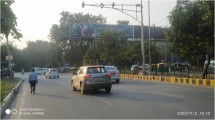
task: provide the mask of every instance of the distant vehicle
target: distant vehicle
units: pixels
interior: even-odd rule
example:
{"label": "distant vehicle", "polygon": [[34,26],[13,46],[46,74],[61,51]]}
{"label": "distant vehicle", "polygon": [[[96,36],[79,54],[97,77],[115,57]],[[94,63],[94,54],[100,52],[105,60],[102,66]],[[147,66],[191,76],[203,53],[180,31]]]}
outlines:
{"label": "distant vehicle", "polygon": [[10,71],[7,69],[1,69],[1,78],[5,77],[9,77],[10,75]]}
{"label": "distant vehicle", "polygon": [[173,71],[180,71],[181,72],[186,71],[189,69],[187,68],[191,66],[191,65],[187,63],[173,63],[172,65],[171,63],[170,70]]}
{"label": "distant vehicle", "polygon": [[107,72],[106,68],[102,66],[83,66],[79,68],[77,72],[73,72],[73,74],[71,82],[73,90],[74,91],[76,91],[78,89],[80,90],[82,94],[85,94],[87,90],[96,89],[105,89],[106,93],[109,93],[111,91],[112,83],[111,78],[111,74]]}
{"label": "distant vehicle", "polygon": [[75,67],[70,67],[70,70],[73,71],[77,68]]}
{"label": "distant vehicle", "polygon": [[63,68],[59,67],[58,70],[59,73],[62,73],[63,72]]}
{"label": "distant vehicle", "polygon": [[157,72],[158,72],[162,73],[167,72],[168,74],[169,70],[168,64],[162,63],[157,63]]}
{"label": "distant vehicle", "polygon": [[[215,60],[210,60],[210,63],[208,67],[207,72],[209,74],[214,74],[215,66]],[[208,62],[206,60],[204,65]]]}
{"label": "distant vehicle", "polygon": [[49,69],[48,70],[48,71],[45,75],[46,78],[59,78],[59,76],[58,69],[56,68],[51,68]]}
{"label": "distant vehicle", "polygon": [[39,68],[40,67],[35,67],[32,69],[34,69],[36,73],[37,73],[37,72]]}
{"label": "distant vehicle", "polygon": [[109,74],[110,72],[111,76],[111,79],[112,81],[116,81],[116,83],[119,83],[120,79],[120,75],[118,74],[120,74],[119,70],[116,70],[118,69],[114,66],[105,66],[105,67]]}
{"label": "distant vehicle", "polygon": [[36,72],[38,75],[45,74],[47,74],[45,73],[49,70],[46,68],[38,68]]}
{"label": "distant vehicle", "polygon": [[132,65],[131,68],[131,72],[134,76],[134,74],[138,74],[139,72],[139,66],[137,65]]}
{"label": "distant vehicle", "polygon": [[63,67],[62,70],[62,72],[67,72],[71,69],[68,67]]}

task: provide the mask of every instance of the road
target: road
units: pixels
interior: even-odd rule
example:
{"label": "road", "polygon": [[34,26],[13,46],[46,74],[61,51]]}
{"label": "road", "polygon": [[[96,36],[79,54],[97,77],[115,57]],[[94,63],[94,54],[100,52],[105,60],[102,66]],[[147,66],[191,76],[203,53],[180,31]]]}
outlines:
{"label": "road", "polygon": [[39,81],[36,90],[36,94],[30,94],[30,89],[28,81],[29,72],[22,75],[16,72],[15,76],[20,77],[25,80],[21,87],[20,91],[13,102],[8,109],[12,110],[12,113],[4,116],[4,119],[87,119],[156,119],[204,119],[214,119],[214,89],[205,87],[177,85],[165,83],[125,79],[121,79],[120,84],[113,83],[111,93],[107,94],[104,90],[93,91],[85,95],[80,94],[80,91],[72,91],[70,81],[72,75],[69,73],[60,74],[60,79],[46,79],[44,75],[38,75]]}

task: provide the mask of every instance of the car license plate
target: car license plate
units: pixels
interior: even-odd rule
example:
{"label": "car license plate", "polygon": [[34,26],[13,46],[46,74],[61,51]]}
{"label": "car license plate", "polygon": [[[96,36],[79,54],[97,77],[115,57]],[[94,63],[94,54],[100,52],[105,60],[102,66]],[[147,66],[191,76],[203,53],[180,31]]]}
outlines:
{"label": "car license plate", "polygon": [[104,78],[93,78],[93,80],[98,81],[105,81]]}

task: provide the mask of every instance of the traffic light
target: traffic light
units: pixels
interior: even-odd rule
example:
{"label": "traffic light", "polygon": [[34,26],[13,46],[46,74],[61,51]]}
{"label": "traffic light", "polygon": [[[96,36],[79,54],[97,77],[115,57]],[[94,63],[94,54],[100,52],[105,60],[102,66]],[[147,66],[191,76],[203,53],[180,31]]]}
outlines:
{"label": "traffic light", "polygon": [[82,6],[82,8],[84,8],[84,4],[85,5],[83,1]]}
{"label": "traffic light", "polygon": [[115,5],[115,4],[113,1],[112,6],[113,9]]}

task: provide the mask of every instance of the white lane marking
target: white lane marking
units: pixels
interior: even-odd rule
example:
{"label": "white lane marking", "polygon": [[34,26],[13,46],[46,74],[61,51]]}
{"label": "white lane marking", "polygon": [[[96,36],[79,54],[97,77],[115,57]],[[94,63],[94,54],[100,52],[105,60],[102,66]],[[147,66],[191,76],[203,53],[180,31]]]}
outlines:
{"label": "white lane marking", "polygon": [[112,104],[102,99],[95,96],[94,95],[95,98],[107,104],[112,106]]}
{"label": "white lane marking", "polygon": [[164,95],[166,96],[179,98],[181,99],[184,98],[184,97],[176,95],[166,93],[154,91],[150,91],[153,93]]}

